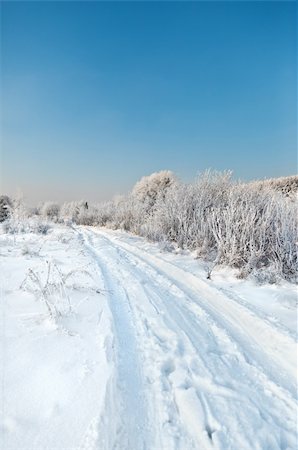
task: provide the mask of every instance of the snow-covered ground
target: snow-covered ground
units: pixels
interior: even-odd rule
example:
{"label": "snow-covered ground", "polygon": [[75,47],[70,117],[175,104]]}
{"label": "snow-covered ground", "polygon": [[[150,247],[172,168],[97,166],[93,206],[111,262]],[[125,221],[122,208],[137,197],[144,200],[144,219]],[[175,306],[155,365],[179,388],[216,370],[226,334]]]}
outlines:
{"label": "snow-covered ground", "polygon": [[[258,286],[252,282],[236,279],[231,270],[214,270],[211,280],[207,280],[204,266],[185,251],[164,252],[158,245],[122,232],[84,227],[75,228],[56,226],[46,236],[33,234],[0,235],[1,357],[1,387],[0,448],[6,450],[166,450],[215,449],[254,450],[296,449],[297,318],[296,313],[297,290],[290,284]],[[47,302],[55,317],[51,318]]]}

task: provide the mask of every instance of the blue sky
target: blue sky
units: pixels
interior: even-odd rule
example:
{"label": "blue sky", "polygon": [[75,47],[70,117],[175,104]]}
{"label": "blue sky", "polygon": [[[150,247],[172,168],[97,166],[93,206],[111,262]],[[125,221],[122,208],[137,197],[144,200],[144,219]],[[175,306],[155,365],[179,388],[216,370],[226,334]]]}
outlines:
{"label": "blue sky", "polygon": [[129,190],[140,177],[162,169],[171,169],[187,182],[205,168],[232,169],[236,177],[247,179],[286,175],[296,173],[296,3],[291,2],[8,2],[1,2],[1,97],[2,109],[1,190],[13,195],[19,188],[30,202],[46,199],[66,200],[82,198],[101,200]]}

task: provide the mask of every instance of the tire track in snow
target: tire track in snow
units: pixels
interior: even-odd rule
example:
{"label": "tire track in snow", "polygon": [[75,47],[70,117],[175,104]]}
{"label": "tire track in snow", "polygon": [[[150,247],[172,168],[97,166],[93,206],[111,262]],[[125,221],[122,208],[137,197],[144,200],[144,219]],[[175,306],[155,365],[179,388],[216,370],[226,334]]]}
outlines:
{"label": "tire track in snow", "polygon": [[[232,368],[244,370],[240,375],[244,378],[242,387],[249,390],[242,395],[237,393],[239,401],[245,401],[249,404],[244,410],[244,417],[248,410],[253,410],[256,417],[259,413],[264,416],[261,420],[262,426],[272,419],[276,421],[273,428],[281,428],[280,442],[274,435],[266,438],[270,449],[282,448],[282,441],[292,440],[287,433],[287,425],[284,434],[289,437],[283,437],[282,424],[279,420],[278,415],[279,411],[270,417],[270,408],[282,407],[280,400],[284,401],[284,416],[291,414],[293,403],[290,398],[287,405],[287,396],[256,367],[255,367],[240,354],[233,350],[233,343],[223,330],[216,325],[205,310],[200,310],[201,306],[194,304],[194,298],[185,298],[185,292],[189,292],[189,288],[182,286],[175,280],[143,258],[112,242],[106,233],[94,233],[103,244],[104,252],[111,245],[114,249],[114,256],[116,260],[120,258],[121,267],[127,269],[127,281],[142,284],[142,280],[146,280],[146,284],[142,286],[146,292],[146,296],[142,297],[142,301],[147,300],[154,308],[156,314],[163,315],[165,325],[179,335],[186,337],[191,346],[195,350],[197,359],[197,367],[185,367],[184,373],[188,374],[189,382],[186,376],[181,385],[185,384],[185,389],[177,389],[177,382],[173,402],[173,408],[177,407],[177,402],[181,409],[179,413],[193,430],[195,421],[189,419],[189,412],[193,408],[185,406],[196,402],[197,411],[201,409],[201,417],[197,417],[197,423],[205,423],[205,432],[211,440],[213,434],[219,428],[211,413],[213,407],[204,393],[208,384],[209,394],[222,396],[225,402],[229,396],[236,403],[237,395],[234,399],[232,391],[214,383],[214,371],[217,367],[212,367],[212,349],[200,348],[204,341],[210,342],[214,341],[213,347],[223,348],[221,365],[223,362],[231,372]],[[254,395],[254,384],[257,380],[259,394],[263,395],[261,383],[264,382],[267,390],[269,389],[269,397],[273,396],[272,402],[265,396],[267,406],[262,408],[262,403],[254,402],[253,398],[245,397],[249,394]],[[168,359],[163,366],[164,378],[171,386],[175,380],[170,381],[174,377],[176,370],[172,360]],[[237,425],[241,424],[237,419],[237,412],[234,411],[234,423],[228,421],[229,425],[237,434]],[[193,308],[189,305],[196,306],[195,312],[205,320],[206,324],[200,324],[196,319]],[[253,442],[249,442],[249,436],[246,436],[247,442],[242,448],[255,448]],[[222,447],[218,444],[217,448],[236,448],[237,447],[227,443]],[[198,378],[197,390],[193,390],[194,383],[192,379]],[[204,376],[196,377],[196,372],[205,371]],[[148,332],[152,332],[152,325],[147,322]],[[210,448],[201,442],[199,448]],[[205,360],[199,357],[200,353],[203,357],[205,352]],[[222,410],[229,414],[229,408]],[[166,341],[159,339],[161,345]],[[233,379],[233,372],[228,375]],[[156,336],[162,334],[157,330]],[[189,442],[189,446],[184,448],[193,448]],[[242,380],[239,378],[240,388]],[[208,365],[208,356],[211,360]]]}
{"label": "tire track in snow", "polygon": [[174,285],[180,288],[183,292],[187,293],[190,299],[209,314],[238,341],[242,341],[248,357],[266,371],[266,370],[275,383],[290,391],[292,396],[296,396],[297,384],[297,344],[294,339],[269,323],[264,321],[243,305],[238,303],[234,299],[203,280],[175,265],[158,258],[130,245],[111,238],[105,231],[98,232],[119,248],[149,267],[159,275],[165,277]]}
{"label": "tire track in snow", "polygon": [[[197,449],[191,437],[189,437],[181,425],[174,399],[169,400],[161,398],[167,389],[160,389],[152,395],[151,383],[147,375],[142,373],[143,367],[139,369],[141,377],[138,389],[139,393],[146,391],[145,395],[139,396],[139,400],[135,402],[135,408],[131,408],[132,420],[135,420],[136,426],[124,433],[125,424],[120,425],[122,431],[114,424],[115,418],[115,411],[119,406],[117,399],[121,394],[117,380],[123,379],[127,376],[132,376],[137,364],[132,363],[133,357],[144,365],[144,328],[140,334],[137,329],[140,322],[132,313],[132,300],[136,304],[149,299],[143,286],[135,280],[130,267],[128,271],[124,270],[124,263],[117,250],[107,239],[101,237],[100,245],[95,245],[92,241],[92,234],[84,232],[85,240],[88,244],[88,251],[98,259],[98,254],[103,255],[100,265],[102,274],[105,280],[109,279],[106,285],[113,294],[109,300],[115,303],[119,302],[118,287],[125,292],[123,301],[129,306],[129,323],[123,324],[123,316],[120,317],[120,322],[115,320],[115,328],[120,326],[124,334],[124,341],[127,341],[126,334],[129,327],[134,329],[133,333],[135,342],[134,349],[134,356],[126,361],[126,372],[124,377],[120,366],[116,367],[119,361],[115,360],[117,375],[117,379],[110,383],[106,399],[105,416],[98,435],[102,434],[103,438],[98,441],[101,445],[101,449],[137,450],[141,449],[156,450],[186,450]],[[146,407],[144,417],[146,417],[145,424],[146,432],[137,443],[134,436],[139,429],[141,434],[145,427],[138,427],[136,421],[142,413],[143,408],[138,402],[141,400]],[[130,403],[131,392],[127,391],[127,395],[121,409],[124,415],[128,415],[126,405]],[[162,362],[162,373],[169,374],[167,363]],[[119,354],[124,351],[120,346],[117,338],[115,345]],[[110,438],[111,434],[118,435],[116,441]],[[152,338],[150,338],[150,354],[152,354]],[[154,358],[149,362],[152,367],[156,362]],[[200,445],[202,450],[211,448]],[[115,329],[115,333],[117,336],[119,330]],[[111,422],[114,431],[111,433]],[[123,349],[127,352],[127,346]],[[148,398],[144,402],[144,396]],[[155,307],[153,302],[151,307]]]}
{"label": "tire track in snow", "polygon": [[110,385],[107,393],[105,417],[102,418],[101,431],[105,434],[101,436],[101,450],[107,449],[128,450],[145,450],[150,448],[150,440],[148,429],[147,411],[141,369],[134,331],[132,327],[132,321],[129,297],[126,290],[117,277],[111,277],[115,273],[113,247],[105,248],[105,252],[100,253],[93,244],[89,236],[84,233],[81,235],[85,241],[85,245],[100,268],[108,294],[110,307],[114,322],[115,341],[116,349],[114,349],[114,343],[107,343],[107,352],[114,352],[117,371],[114,375],[113,385]]}

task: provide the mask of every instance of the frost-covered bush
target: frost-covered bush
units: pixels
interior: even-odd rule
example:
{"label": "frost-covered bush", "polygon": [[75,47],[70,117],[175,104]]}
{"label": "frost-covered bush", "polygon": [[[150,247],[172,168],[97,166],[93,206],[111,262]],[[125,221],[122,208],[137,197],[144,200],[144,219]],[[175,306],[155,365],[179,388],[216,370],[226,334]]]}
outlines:
{"label": "frost-covered bush", "polygon": [[65,203],[60,210],[60,218],[77,224],[106,226],[115,229],[121,229],[141,235],[150,240],[159,242],[163,249],[173,248],[173,243],[182,249],[195,250],[198,256],[204,258],[212,268],[219,264],[228,265],[239,269],[239,276],[246,277],[250,275],[269,282],[283,278],[294,281],[297,274],[297,199],[294,194],[297,187],[297,177],[289,177],[245,183],[233,181],[230,171],[222,172],[208,170],[200,174],[193,183],[180,183],[170,171],[162,171],[142,178],[127,196],[117,196],[111,201],[89,206],[85,201]]}
{"label": "frost-covered bush", "polygon": [[[73,222],[79,224],[91,225],[90,221],[94,220],[94,209],[91,213],[88,202],[82,200],[78,201],[67,202],[62,205],[60,212],[60,216],[63,220]],[[97,224],[94,221],[93,225]]]}
{"label": "frost-covered bush", "polygon": [[132,191],[132,196],[140,202],[149,211],[153,207],[156,202],[158,198],[162,198],[166,196],[166,192],[176,181],[176,179],[171,171],[161,171],[152,174],[148,176],[144,176],[141,180],[137,182]]}
{"label": "frost-covered bush", "polygon": [[21,220],[18,219],[13,216],[11,216],[8,220],[3,223],[2,229],[4,233],[10,234],[29,233],[42,234],[46,235],[52,228],[49,223],[43,221],[38,218],[30,218],[26,217]]}
{"label": "frost-covered bush", "polygon": [[112,224],[114,220],[115,216],[115,205],[113,201],[109,201],[101,204],[97,206],[97,221],[99,226],[107,226]]}
{"label": "frost-covered bush", "polygon": [[0,222],[4,222],[9,216],[12,208],[13,203],[11,199],[6,195],[1,195],[0,198]]}
{"label": "frost-covered bush", "polygon": [[51,220],[52,221],[58,221],[60,209],[60,205],[54,202],[45,202],[41,208],[41,215],[47,219]]}
{"label": "frost-covered bush", "polygon": [[[181,248],[196,250],[198,255],[209,261],[211,265],[223,264],[239,268],[241,277],[258,272],[263,274],[258,278],[270,281],[281,277],[294,280],[297,273],[297,204],[292,196],[290,201],[280,188],[282,182],[275,183],[271,180],[265,183],[244,183],[232,181],[230,172],[206,171],[200,175],[194,183],[187,184],[179,183],[171,174],[167,177],[168,171],[142,178],[127,197],[121,197],[98,207],[99,224],[113,228],[120,228],[134,232],[154,241],[159,241],[166,247],[165,242],[175,243]],[[295,185],[295,179],[288,177],[285,185]]]}
{"label": "frost-covered bush", "polygon": [[135,226],[137,225],[137,217],[135,207],[135,202],[132,196],[130,195],[126,197],[124,196],[118,196],[114,198],[113,205],[114,206],[110,205],[110,215],[109,219],[112,220],[113,228],[120,228],[127,231],[132,231],[136,232]]}
{"label": "frost-covered bush", "polygon": [[38,212],[37,208],[28,207],[21,196],[17,197],[19,198],[9,200],[9,214],[6,219],[3,223],[1,228],[2,232],[15,235],[19,233],[27,233],[46,234],[51,228],[47,221],[43,220],[41,216],[37,214]]}
{"label": "frost-covered bush", "polygon": [[29,216],[28,209],[24,203],[22,197],[21,197],[11,200],[9,211],[9,214],[3,224],[2,230],[6,233],[10,233],[15,234],[24,232],[26,225],[27,220]]}
{"label": "frost-covered bush", "polygon": [[214,206],[226,203],[226,197],[230,182],[231,172],[226,172],[222,173],[216,172],[206,171],[199,176],[194,184],[178,184],[177,182],[170,187],[164,196],[158,198],[154,207],[152,215],[143,223],[142,230],[142,234],[154,240],[160,240],[166,238],[170,241],[176,242],[180,248],[200,249],[201,252],[207,251],[214,242],[214,237],[207,223],[207,218],[210,211]]}
{"label": "frost-covered bush", "polygon": [[20,287],[21,288],[34,294],[38,300],[45,304],[48,314],[53,320],[57,320],[60,317],[72,313],[72,307],[71,300],[66,287],[65,277],[61,272],[57,265],[50,261],[46,261],[46,273],[40,273],[30,268],[25,278]]}
{"label": "frost-covered bush", "polygon": [[91,225],[97,225],[99,224],[98,219],[98,211],[96,207],[97,206],[91,206],[87,208],[86,207],[86,202],[79,210],[79,211],[75,219],[75,221],[77,224],[93,226]]}
{"label": "frost-covered bush", "polygon": [[226,205],[213,208],[208,217],[208,222],[215,239],[219,262],[240,268],[248,274],[254,269],[259,269],[270,266],[287,278],[293,278],[297,269],[297,223],[296,219],[297,209],[295,205],[284,200],[283,196],[269,189],[260,190],[255,186],[235,184],[231,186]]}
{"label": "frost-covered bush", "polygon": [[298,189],[298,176],[296,175],[294,176],[289,176],[285,177],[273,178],[262,180],[257,180],[250,183],[256,186],[260,189],[268,189],[274,190],[281,193],[286,197],[294,201],[296,196],[297,199]]}

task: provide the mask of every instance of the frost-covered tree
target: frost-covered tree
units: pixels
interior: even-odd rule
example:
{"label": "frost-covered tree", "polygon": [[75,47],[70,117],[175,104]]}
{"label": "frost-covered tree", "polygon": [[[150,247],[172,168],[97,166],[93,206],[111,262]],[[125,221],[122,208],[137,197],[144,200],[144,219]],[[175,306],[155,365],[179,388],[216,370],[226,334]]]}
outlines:
{"label": "frost-covered tree", "polygon": [[11,199],[6,195],[1,195],[0,198],[0,222],[2,222],[6,220],[9,216],[12,206],[13,203]]}
{"label": "frost-covered tree", "polygon": [[170,171],[165,170],[158,172],[152,173],[151,175],[142,177],[140,181],[137,182],[132,191],[132,196],[139,201],[145,205],[148,210],[152,208],[159,197],[164,197],[167,191],[176,181],[174,174]]}

